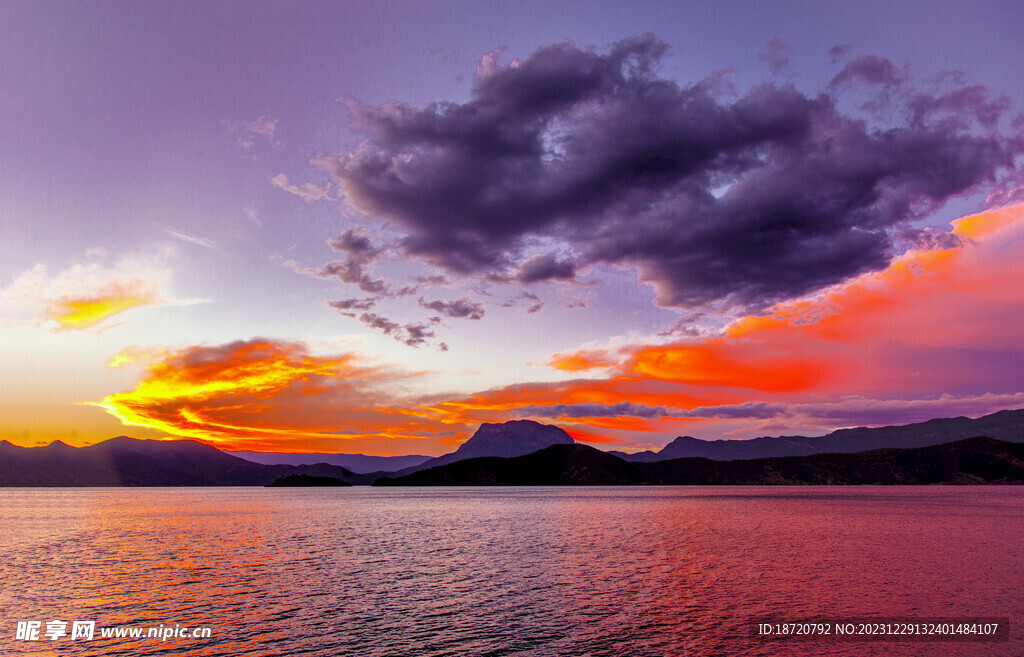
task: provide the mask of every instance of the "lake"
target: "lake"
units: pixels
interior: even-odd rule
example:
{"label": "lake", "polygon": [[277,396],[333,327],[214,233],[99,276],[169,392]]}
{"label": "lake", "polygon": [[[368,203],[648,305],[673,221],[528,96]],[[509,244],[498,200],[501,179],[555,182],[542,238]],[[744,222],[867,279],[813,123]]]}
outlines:
{"label": "lake", "polygon": [[[316,656],[567,655],[971,655],[1018,656],[1024,654],[1024,487],[681,487],[545,488],[362,488],[328,489],[198,488],[0,489],[0,653],[35,655],[307,655]],[[757,619],[1000,617],[1010,619],[1010,642],[864,642],[756,636]],[[100,637],[101,628],[153,628],[164,634],[208,628],[210,636]],[[95,622],[93,639],[71,638],[74,621]],[[34,620],[39,640],[19,640],[31,632]]]}

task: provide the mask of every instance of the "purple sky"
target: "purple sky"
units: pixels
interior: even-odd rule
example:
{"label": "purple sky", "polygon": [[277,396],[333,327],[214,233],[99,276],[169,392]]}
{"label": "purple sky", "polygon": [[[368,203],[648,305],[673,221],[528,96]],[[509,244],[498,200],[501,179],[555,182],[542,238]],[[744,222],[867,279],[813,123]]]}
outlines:
{"label": "purple sky", "polygon": [[[663,445],[677,434],[747,437],[768,431],[823,432],[846,425],[894,422],[894,409],[918,402],[917,415],[975,414],[1017,405],[1024,381],[998,371],[1019,355],[980,332],[969,386],[955,367],[939,385],[831,386],[816,379],[788,392],[739,382],[723,372],[760,381],[768,375],[749,354],[727,362],[715,340],[741,335],[759,315],[845,291],[874,275],[893,283],[904,257],[936,267],[935,280],[981,280],[913,251],[957,252],[1014,245],[993,229],[949,230],[951,221],[1015,197],[1020,160],[1024,7],[1015,2],[675,3],[263,2],[0,2],[0,344],[0,437],[28,445],[60,438],[78,445],[125,432],[142,437],[178,435],[277,449],[439,453],[469,435],[477,422],[528,416],[574,426],[578,435],[628,448]],[[197,388],[170,393],[158,386],[173,369],[190,381],[237,378],[230,364],[254,341],[276,346],[257,353],[287,371],[308,356],[344,379],[353,363],[390,381],[375,407],[368,389],[333,389],[309,407],[290,402],[307,373],[251,399],[255,379],[222,398]],[[880,330],[858,305],[847,320],[870,339],[840,341],[874,359]],[[134,392],[162,410],[148,414],[114,404],[109,396]],[[808,359],[806,343],[787,344],[776,365]],[[930,309],[908,306],[879,322],[935,316]],[[294,434],[294,443],[263,444],[260,432]],[[748,412],[693,412],[694,408],[744,405]],[[1020,300],[998,298],[1009,317]],[[811,404],[833,404],[831,413],[811,412]],[[693,361],[696,347],[715,362]],[[388,430],[385,415],[404,418]]]}

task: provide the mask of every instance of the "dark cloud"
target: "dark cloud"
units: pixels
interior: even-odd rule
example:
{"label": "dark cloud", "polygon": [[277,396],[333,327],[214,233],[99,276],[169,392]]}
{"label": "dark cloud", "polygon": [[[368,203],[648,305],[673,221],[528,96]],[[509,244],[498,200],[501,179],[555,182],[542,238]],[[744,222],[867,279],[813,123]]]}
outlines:
{"label": "dark cloud", "polygon": [[501,307],[508,308],[518,306],[523,303],[529,304],[525,312],[528,314],[533,314],[540,311],[546,304],[535,294],[531,292],[523,292],[500,304]]}
{"label": "dark cloud", "polygon": [[[657,286],[659,304],[678,307],[713,306],[751,311],[887,265],[895,253],[893,234],[934,211],[948,199],[994,182],[1023,150],[1020,139],[1007,139],[995,128],[1005,106],[974,86],[929,94],[915,90],[904,72],[883,57],[855,56],[841,69],[826,92],[809,96],[789,85],[761,84],[736,97],[721,95],[719,85],[702,82],[686,87],[655,74],[666,45],[650,35],[618,42],[606,55],[564,43],[540,49],[514,67],[497,65],[498,51],[481,60],[470,101],[433,103],[419,109],[397,102],[375,107],[349,102],[354,128],[367,137],[360,146],[330,163],[332,173],[344,185],[348,200],[361,210],[397,223],[408,233],[399,246],[407,254],[459,274],[488,278],[514,275],[522,282],[569,279],[574,267],[598,264],[637,268],[640,280]],[[899,120],[879,127],[837,109],[839,92],[866,83],[863,94],[880,87],[899,104],[890,114]],[[523,259],[522,252],[539,237],[570,245],[577,261]]]}
{"label": "dark cloud", "polygon": [[897,239],[917,249],[943,249],[958,248],[963,245],[963,238],[955,233],[933,226],[927,226],[922,228],[908,228],[897,233]]}
{"label": "dark cloud", "polygon": [[387,335],[391,335],[401,329],[401,325],[387,318],[374,313],[364,313],[358,317],[366,326],[380,331]]}
{"label": "dark cloud", "polygon": [[342,282],[356,285],[363,291],[369,294],[382,295],[387,295],[390,290],[389,284],[381,278],[374,278],[367,273],[359,262],[350,259],[343,261],[332,261],[319,268],[307,269],[299,269],[300,272],[321,278],[336,278]]}
{"label": "dark cloud", "polygon": [[354,228],[345,231],[327,242],[333,250],[347,254],[345,259],[330,262],[318,268],[300,268],[296,266],[297,271],[320,278],[335,278],[344,283],[356,285],[363,291],[377,296],[377,300],[382,297],[391,295],[391,287],[385,280],[373,277],[366,271],[366,267],[376,262],[384,254],[385,249],[374,246],[361,228]]}
{"label": "dark cloud", "polygon": [[413,324],[406,324],[403,328],[405,332],[405,339],[403,340],[407,345],[415,347],[426,343],[427,339],[435,337],[435,333],[428,329],[428,324],[418,323]]}
{"label": "dark cloud", "polygon": [[520,264],[515,273],[514,278],[518,282],[526,284],[550,280],[573,280],[575,276],[575,264],[569,260],[559,260],[555,254],[545,254],[532,256]]}
{"label": "dark cloud", "polygon": [[[345,314],[347,311],[364,310],[368,310],[374,307],[379,299],[373,297],[360,299],[356,298],[351,298],[328,302],[328,305]],[[356,316],[352,314],[348,316]]]}
{"label": "dark cloud", "polygon": [[423,275],[414,277],[414,280],[424,285],[441,286],[448,286],[452,284],[450,280],[445,275]]}
{"label": "dark cloud", "polygon": [[845,65],[843,69],[831,79],[830,85],[834,87],[855,81],[872,85],[891,86],[898,85],[906,80],[906,74],[898,68],[889,59],[871,54],[863,54],[855,57]]}
{"label": "dark cloud", "polygon": [[421,296],[418,301],[421,307],[432,310],[448,317],[455,318],[463,318],[473,320],[477,320],[482,319],[485,313],[485,307],[483,303],[474,302],[466,296],[454,301],[448,302],[441,300],[427,301]]}
{"label": "dark cloud", "polygon": [[368,264],[377,260],[384,252],[383,248],[374,246],[369,238],[361,227],[356,227],[342,232],[336,237],[328,240],[328,244],[333,250],[346,253],[350,259],[363,264]]}
{"label": "dark cloud", "polygon": [[[363,313],[357,317],[365,326],[379,331],[411,347],[416,347],[426,344],[428,339],[435,337],[435,333],[429,329],[429,323],[414,323],[402,324],[375,313]],[[343,313],[350,317],[354,314]],[[446,347],[441,350],[447,351]]]}
{"label": "dark cloud", "polygon": [[663,337],[679,336],[692,337],[701,337],[709,334],[709,329],[700,321],[705,318],[705,314],[700,312],[691,312],[675,320],[665,331],[659,332],[659,335]]}
{"label": "dark cloud", "polygon": [[665,417],[704,419],[761,419],[772,418],[788,410],[788,406],[758,402],[747,402],[742,404],[701,407],[688,410],[623,402],[612,404],[589,403],[542,406],[532,405],[516,409],[517,415],[555,418],[562,417],[578,418],[585,417],[636,417],[650,419]]}

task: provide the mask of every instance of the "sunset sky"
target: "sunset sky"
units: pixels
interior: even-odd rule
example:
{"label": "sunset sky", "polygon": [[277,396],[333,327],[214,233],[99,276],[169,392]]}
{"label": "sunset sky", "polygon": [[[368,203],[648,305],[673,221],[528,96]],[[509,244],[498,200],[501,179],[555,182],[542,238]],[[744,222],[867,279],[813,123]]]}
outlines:
{"label": "sunset sky", "polygon": [[560,425],[578,439],[606,449],[657,449],[681,434],[708,439],[788,434],[820,435],[841,427],[896,424],[1024,407],[1024,47],[1024,5],[1018,2],[578,2],[3,2],[0,14],[0,437],[19,445],[90,444],[121,434],[142,438],[194,438],[232,449],[438,455],[452,450],[482,423],[527,418]]}

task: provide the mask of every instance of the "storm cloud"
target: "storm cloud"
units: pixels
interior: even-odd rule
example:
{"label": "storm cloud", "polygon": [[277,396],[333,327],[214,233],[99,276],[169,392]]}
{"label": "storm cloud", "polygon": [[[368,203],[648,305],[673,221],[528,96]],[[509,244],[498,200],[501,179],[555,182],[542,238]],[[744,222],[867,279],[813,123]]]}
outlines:
{"label": "storm cloud", "polygon": [[[620,41],[605,54],[563,43],[539,49],[527,58],[502,68],[496,50],[480,62],[467,103],[439,102],[416,108],[397,101],[374,107],[348,101],[354,128],[366,137],[354,150],[325,162],[356,209],[393,222],[407,232],[399,247],[407,254],[456,274],[523,283],[572,279],[578,266],[636,267],[640,281],[654,285],[660,305],[682,308],[712,307],[753,312],[865,272],[883,269],[896,254],[895,237],[952,198],[995,183],[1014,168],[1023,140],[1004,136],[999,129],[1006,102],[949,77],[941,91],[920,91],[907,73],[880,56],[864,55],[851,58],[822,93],[808,95],[787,84],[765,83],[733,96],[711,80],[684,86],[656,73],[667,44],[650,35]],[[842,112],[843,93],[878,95],[872,109],[888,108],[886,123]],[[538,239],[558,242],[573,253],[573,260],[525,254]],[[358,279],[357,271],[341,268],[345,278]]]}

